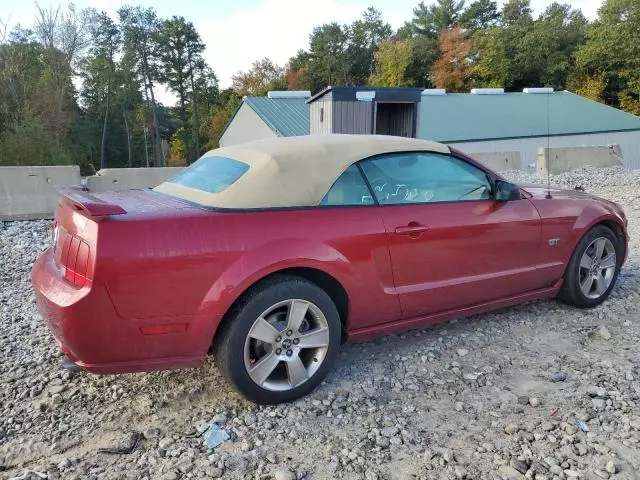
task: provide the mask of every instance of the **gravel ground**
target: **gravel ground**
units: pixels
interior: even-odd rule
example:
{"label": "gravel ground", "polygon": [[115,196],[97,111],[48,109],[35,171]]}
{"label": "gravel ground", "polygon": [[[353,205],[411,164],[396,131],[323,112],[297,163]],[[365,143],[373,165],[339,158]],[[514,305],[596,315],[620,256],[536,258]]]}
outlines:
{"label": "gravel ground", "polygon": [[[36,311],[29,272],[37,254],[49,244],[48,221],[0,223],[0,479],[22,475],[29,470],[46,473],[49,479],[197,479],[202,478],[299,479],[522,479],[639,479],[640,463],[640,357],[637,352],[640,336],[639,301],[640,273],[640,174],[618,169],[579,171],[553,177],[553,185],[578,186],[621,203],[630,219],[631,252],[610,300],[596,310],[578,311],[553,301],[532,303],[492,314],[478,316],[402,335],[381,337],[374,342],[345,345],[335,368],[316,392],[292,404],[257,409],[230,390],[210,361],[201,369],[117,376],[97,376],[60,370],[61,355]],[[203,445],[203,432],[213,419],[228,429],[232,438],[213,450]],[[132,454],[100,454],[99,448],[117,448],[130,442],[136,431],[143,435]],[[530,175],[509,174],[521,181],[541,181]],[[33,472],[23,478],[39,478]]]}

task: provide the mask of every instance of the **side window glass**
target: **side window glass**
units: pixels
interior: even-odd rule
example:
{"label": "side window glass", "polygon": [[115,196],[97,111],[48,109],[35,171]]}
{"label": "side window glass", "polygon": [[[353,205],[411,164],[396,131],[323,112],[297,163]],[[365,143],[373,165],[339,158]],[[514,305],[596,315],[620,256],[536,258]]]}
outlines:
{"label": "side window glass", "polygon": [[322,200],[321,205],[332,206],[346,206],[371,205],[375,203],[365,182],[357,166],[352,165],[338,178]]}
{"label": "side window glass", "polygon": [[485,172],[478,168],[462,160],[443,154],[426,152],[385,155],[362,161],[361,166],[379,203],[383,205],[480,200],[491,198],[491,187]]}

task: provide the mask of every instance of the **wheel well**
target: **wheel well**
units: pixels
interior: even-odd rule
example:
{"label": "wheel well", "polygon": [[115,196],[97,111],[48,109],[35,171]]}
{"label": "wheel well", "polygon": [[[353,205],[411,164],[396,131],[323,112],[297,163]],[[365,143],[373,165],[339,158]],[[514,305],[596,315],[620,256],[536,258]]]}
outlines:
{"label": "wheel well", "polygon": [[624,231],[620,224],[615,221],[611,220],[605,220],[598,223],[593,227],[600,226],[604,226],[610,229],[615,235],[618,238],[620,247],[623,251],[623,258],[626,252],[624,252],[626,244],[624,235]]}
{"label": "wheel well", "polygon": [[248,287],[232,304],[225,314],[217,328],[212,343],[213,346],[217,337],[227,323],[229,318],[242,302],[246,295],[261,284],[265,282],[270,281],[280,276],[296,276],[304,279],[314,284],[326,292],[332,300],[337,308],[342,326],[342,334],[343,340],[346,336],[346,331],[348,323],[349,305],[348,296],[346,291],[342,285],[333,277],[325,272],[317,269],[305,267],[293,267],[274,272],[261,278]]}

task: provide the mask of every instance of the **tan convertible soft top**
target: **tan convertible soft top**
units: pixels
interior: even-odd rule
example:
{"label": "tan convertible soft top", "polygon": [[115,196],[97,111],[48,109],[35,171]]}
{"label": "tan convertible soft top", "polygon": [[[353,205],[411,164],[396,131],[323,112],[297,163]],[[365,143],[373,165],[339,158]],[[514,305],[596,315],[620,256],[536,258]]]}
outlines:
{"label": "tan convertible soft top", "polygon": [[424,140],[380,135],[358,135],[332,134],[328,135],[313,135],[262,140],[212,150],[203,156],[218,156],[231,158],[248,164],[249,168],[241,177],[222,192],[210,193],[166,181],[153,190],[208,206],[223,208],[244,209],[305,206],[320,205],[321,200],[341,174],[352,164],[370,156],[386,153],[408,151],[428,151],[450,154],[449,146]]}

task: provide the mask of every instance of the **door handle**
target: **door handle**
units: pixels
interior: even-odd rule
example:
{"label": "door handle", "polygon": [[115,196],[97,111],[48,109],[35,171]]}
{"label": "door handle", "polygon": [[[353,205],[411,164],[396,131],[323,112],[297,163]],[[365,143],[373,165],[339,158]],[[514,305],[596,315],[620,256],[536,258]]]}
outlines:
{"label": "door handle", "polygon": [[429,227],[420,224],[416,222],[411,222],[406,226],[396,227],[394,232],[398,235],[406,235],[414,237],[417,237],[429,230]]}

